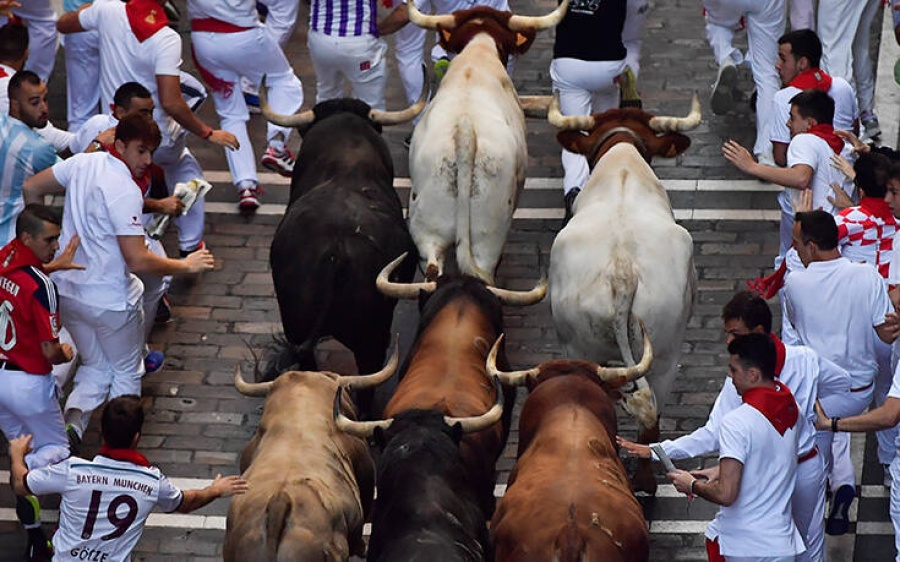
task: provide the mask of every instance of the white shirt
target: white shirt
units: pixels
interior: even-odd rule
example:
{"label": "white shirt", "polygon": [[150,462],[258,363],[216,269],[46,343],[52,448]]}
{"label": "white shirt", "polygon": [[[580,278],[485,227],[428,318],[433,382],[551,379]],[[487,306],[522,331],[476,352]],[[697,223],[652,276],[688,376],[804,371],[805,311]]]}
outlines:
{"label": "white shirt", "polygon": [[82,240],[75,256],[75,262],[85,266],[85,270],[64,270],[52,274],[60,295],[90,303],[102,310],[122,311],[138,302],[143,293],[143,286],[138,278],[129,271],[118,242],[118,236],[144,236],[142,217],[143,200],[141,191],[124,162],[106,152],[76,155],[52,168],[54,176],[66,189],[60,247],[64,247],[76,232]]}
{"label": "white shirt", "polygon": [[[859,116],[859,112],[855,94],[850,84],[844,79],[840,77],[832,77],[832,85],[827,94],[835,101],[835,111],[833,119],[834,129],[852,131],[854,122]],[[791,142],[790,131],[787,124],[790,117],[791,99],[803,91],[798,88],[789,86],[777,91],[773,99],[773,115],[770,128],[770,140],[787,144]]]}
{"label": "white shirt", "polygon": [[16,73],[16,70],[6,65],[0,64],[0,85],[0,114],[5,115],[9,114],[9,107],[8,86],[11,79]]}
{"label": "white shirt", "polygon": [[869,264],[853,263],[842,257],[837,259],[810,263],[805,269],[793,271],[786,281],[784,293],[789,320],[803,343],[849,372],[854,389],[869,386],[878,370],[875,341],[878,337],[874,327],[884,323],[886,314],[893,310],[885,284],[875,267]]}
{"label": "white shirt", "polygon": [[762,413],[748,404],[743,404],[723,418],[720,430],[720,459],[729,458],[739,461],[743,466],[740,488],[737,498],[731,506],[722,506],[707,530],[706,536],[712,540],[718,537],[721,553],[725,556],[765,556],[774,557],[795,555],[806,551],[802,538],[793,521],[791,505],[796,467],[797,434],[796,425],[781,436]]}
{"label": "white shirt", "polygon": [[[798,405],[801,417],[798,423],[799,434],[797,456],[804,456],[814,447],[816,431],[814,425],[816,418],[814,407],[817,396],[821,396],[823,385],[827,393],[849,390],[849,377],[845,370],[836,371],[845,382],[836,390],[826,381],[824,385],[820,382],[820,366],[828,373],[827,378],[832,378],[836,372],[833,365],[826,361],[824,365],[819,355],[808,347],[786,345],[785,350],[785,363],[778,379],[792,392]],[[727,378],[710,412],[707,423],[693,432],[673,440],[662,441],[661,445],[668,456],[673,459],[693,458],[719,449],[719,432],[724,416],[741,406],[743,402],[736,390],[731,379]]]}
{"label": "white shirt", "polygon": [[75,134],[70,146],[71,151],[76,154],[83,152],[87,149],[93,140],[97,138],[100,133],[109,129],[117,126],[119,120],[110,114],[100,114],[93,116],[82,125]]}
{"label": "white shirt", "polygon": [[261,25],[258,14],[255,0],[188,0],[188,14],[191,20],[211,18],[240,27],[250,28]]}
{"label": "white shirt", "polygon": [[887,280],[888,283],[894,285],[900,284],[900,236],[895,235],[892,246],[893,255],[889,267],[889,274]]}
{"label": "white shirt", "polygon": [[[795,136],[789,144],[787,154],[787,168],[800,164],[805,164],[812,168],[813,174],[810,186],[812,190],[813,200],[812,205],[815,210],[820,208],[833,215],[840,211],[826,199],[833,194],[830,184],[835,183],[841,186],[848,195],[853,196],[854,186],[842,173],[831,165],[831,156],[835,153],[825,140],[815,135],[808,133],[802,133]],[[793,215],[793,206],[792,197],[798,196],[798,190],[787,188],[777,197],[784,212]],[[842,155],[850,156],[849,150],[846,145]]]}
{"label": "white shirt", "polygon": [[57,464],[29,471],[26,477],[28,488],[37,495],[56,493],[61,494],[59,527],[53,537],[53,546],[57,554],[53,560],[103,560],[107,562],[125,562],[131,560],[131,554],[141,537],[146,520],[155,506],[166,512],[177,510],[184,496],[156,467],[146,467],[97,455],[92,462],[73,456]]}
{"label": "white shirt", "polygon": [[133,81],[143,84],[151,93],[155,104],[154,118],[160,127],[163,138],[162,146],[168,146],[181,130],[177,122],[165,113],[160,102],[156,76],[179,76],[182,44],[178,33],[166,26],[162,28],[143,42],[139,42],[130,27],[125,10],[125,4],[120,2],[105,2],[101,4],[95,4],[79,13],[79,22],[85,30],[99,29],[101,108],[111,108],[116,89],[126,82]]}

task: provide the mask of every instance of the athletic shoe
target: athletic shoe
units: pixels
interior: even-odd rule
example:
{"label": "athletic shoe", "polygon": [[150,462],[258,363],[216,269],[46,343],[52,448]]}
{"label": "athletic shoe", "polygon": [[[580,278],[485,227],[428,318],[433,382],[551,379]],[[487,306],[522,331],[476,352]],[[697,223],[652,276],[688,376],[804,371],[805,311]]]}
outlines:
{"label": "athletic shoe", "polygon": [[148,374],[154,373],[158,371],[163,367],[165,358],[164,354],[162,352],[155,350],[150,350],[144,359],[145,373]]}
{"label": "athletic shoe", "polygon": [[883,472],[883,484],[885,488],[890,488],[892,485],[892,476],[890,470],[890,465],[886,464],[882,464]]}
{"label": "athletic shoe", "polygon": [[261,165],[286,177],[291,177],[294,168],[295,158],[289,150],[285,149],[280,152],[269,146],[261,159]]}
{"label": "athletic shoe", "polygon": [[238,204],[239,210],[242,214],[252,214],[259,208],[260,204],[258,198],[259,193],[257,188],[246,188],[240,190],[240,199]]}
{"label": "athletic shoe", "polygon": [[66,424],[66,431],[69,443],[70,451],[71,456],[78,456],[80,450],[80,446],[82,441],[81,438],[72,424]]}
{"label": "athletic shoe", "polygon": [[827,534],[832,535],[842,535],[848,532],[850,524],[848,514],[849,509],[852,502],[855,497],[855,490],[853,486],[849,485],[843,485],[836,491],[832,500],[831,509],[827,519],[825,529]]}
{"label": "athletic shoe", "polygon": [[576,187],[567,192],[564,196],[565,213],[563,221],[563,227],[565,227],[573,215],[573,206],[576,199],[581,190],[580,188]]}
{"label": "athletic shoe", "polygon": [[880,126],[877,116],[872,114],[860,120],[865,132],[865,137],[869,140],[874,140],[881,136],[882,132]]}
{"label": "athletic shoe", "polygon": [[412,135],[412,133],[411,133],[405,137],[403,141],[403,144],[406,149],[409,149],[411,145]]}
{"label": "athletic shoe", "polygon": [[159,302],[154,321],[156,325],[166,324],[172,321],[172,314],[171,305],[166,295],[163,295]]}
{"label": "athletic shoe", "polygon": [[627,65],[625,69],[619,76],[619,85],[620,95],[619,108],[626,108],[630,107],[642,109],[642,102],[636,86],[637,79],[632,69]]}
{"label": "athletic shoe", "polygon": [[900,58],[897,58],[899,59],[895,62],[894,69],[894,77],[895,81],[899,86],[900,84]]}
{"label": "athletic shoe", "polygon": [[441,57],[441,58],[434,62],[434,75],[437,81],[440,82],[446,73],[448,69],[450,62],[449,58],[445,57]]}
{"label": "athletic shoe", "polygon": [[192,253],[202,249],[206,249],[205,242],[201,240],[196,247],[190,250],[179,250],[179,255],[182,260]]}
{"label": "athletic shoe", "polygon": [[28,542],[24,556],[25,562],[51,562],[53,557],[53,550],[51,541],[47,538],[42,529],[40,527],[27,530],[28,538]]}
{"label": "athletic shoe", "polygon": [[27,528],[40,524],[40,506],[37,498],[33,495],[16,496],[16,514],[19,521]]}
{"label": "athletic shoe", "polygon": [[259,96],[256,94],[248,92],[243,92],[244,101],[250,114],[261,114],[260,101]]}
{"label": "athletic shoe", "polygon": [[714,114],[718,115],[722,115],[728,112],[733,106],[738,76],[737,69],[732,61],[729,59],[719,67],[716,83],[713,86],[710,102],[711,108]]}

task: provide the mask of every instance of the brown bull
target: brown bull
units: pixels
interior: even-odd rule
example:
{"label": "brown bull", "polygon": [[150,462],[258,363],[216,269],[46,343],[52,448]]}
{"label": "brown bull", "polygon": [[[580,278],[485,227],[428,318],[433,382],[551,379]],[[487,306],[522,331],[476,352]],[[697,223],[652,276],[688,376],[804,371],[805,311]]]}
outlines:
{"label": "brown bull", "polygon": [[[485,362],[491,344],[502,332],[502,303],[530,304],[542,300],[547,286],[543,281],[532,291],[517,293],[496,289],[473,277],[440,277],[437,282],[408,285],[387,282],[391,269],[402,261],[402,256],[383,270],[377,283],[381,291],[399,298],[412,296],[409,288],[424,289],[433,293],[423,295],[420,324],[414,344],[400,372],[398,387],[385,408],[384,417],[391,417],[408,410],[438,410],[449,416],[462,417],[479,415],[491,408],[497,398],[495,389],[485,371]],[[506,398],[503,419],[487,429],[465,435],[459,445],[463,460],[487,518],[493,512],[494,500],[495,463],[503,449],[508,432],[514,396],[511,392]],[[501,351],[501,362],[506,361]]]}
{"label": "brown bull", "polygon": [[615,404],[619,387],[646,372],[652,358],[649,340],[644,334],[644,359],[631,368],[608,369],[586,361],[558,360],[545,363],[534,369],[517,373],[498,373],[494,364],[495,350],[488,358],[488,370],[513,385],[527,384],[530,392],[520,418],[518,460],[510,476],[508,487],[490,524],[496,562],[641,562],[649,559],[649,532],[640,506],[632,494],[631,485],[617,452],[615,437],[617,430]]}
{"label": "brown bull", "polygon": [[[244,382],[238,367],[234,384],[243,395],[268,396],[257,432],[242,453],[241,471],[250,484],[249,492],[231,501],[228,513],[223,558],[227,562],[318,560],[331,562],[347,561],[351,554],[363,556],[365,552],[362,531],[372,503],[374,491],[374,463],[365,440],[339,431],[335,426],[332,413],[333,398],[340,387],[360,389],[383,382],[396,370],[398,359],[396,350],[389,364],[380,372],[370,376],[344,377],[331,372],[292,371],[284,373],[272,382],[251,384]],[[345,392],[340,407],[345,416],[355,419],[357,412]]]}

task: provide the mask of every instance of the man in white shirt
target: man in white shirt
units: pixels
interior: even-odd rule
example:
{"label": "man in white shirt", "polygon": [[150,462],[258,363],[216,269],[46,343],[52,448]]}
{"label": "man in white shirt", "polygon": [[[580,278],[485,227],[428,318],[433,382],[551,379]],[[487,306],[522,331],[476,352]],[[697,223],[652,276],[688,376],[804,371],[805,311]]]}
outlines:
{"label": "man in white shirt", "polygon": [[[816,434],[813,424],[815,419],[814,404],[817,396],[824,396],[849,390],[849,374],[805,346],[784,345],[771,331],[772,316],[768,305],[764,299],[748,291],[740,291],[722,309],[723,328],[726,335],[726,344],[730,344],[735,338],[752,333],[765,334],[772,338],[776,348],[776,379],[791,389],[800,411],[796,479],[791,504],[793,519],[805,542],[808,550],[798,557],[798,561],[823,562],[824,556],[825,473],[822,459],[815,444]],[[719,433],[723,417],[741,405],[741,399],[731,379],[726,379],[704,426],[674,440],[663,441],[660,445],[671,459],[693,458],[719,450]],[[618,436],[617,443],[629,453],[642,458],[651,458],[650,446],[633,443]]]}
{"label": "man in white shirt", "polygon": [[[99,30],[101,107],[111,107],[115,91],[121,84],[131,81],[140,82],[152,92],[155,105],[154,117],[162,134],[162,142],[154,154],[154,162],[165,171],[167,185],[172,189],[177,182],[185,182],[202,177],[202,171],[197,161],[185,145],[185,136],[181,134],[182,128],[217,145],[236,149],[240,146],[234,135],[226,131],[213,129],[201,121],[186,104],[181,94],[180,71],[182,48],[180,35],[170,28],[160,0],[132,0],[126,4],[119,2],[107,2],[83,5],[77,12],[69,12],[60,17],[57,26],[61,33],[76,33],[88,30]],[[176,220],[179,231],[179,248],[184,255],[201,247],[204,222],[204,207],[202,199],[197,201],[188,214]]]}
{"label": "man in white shirt", "polygon": [[53,537],[53,546],[58,555],[54,559],[93,560],[108,562],[127,562],[140,539],[147,519],[154,507],[166,512],[188,513],[206,505],[218,498],[245,493],[248,488],[247,481],[238,476],[217,477],[207,488],[180,491],[136,449],[140,437],[144,416],[140,399],[133,394],[112,399],[104,409],[101,424],[103,444],[99,453],[92,461],[72,456],[57,464],[31,470],[25,466],[24,457],[30,448],[31,434],[10,440],[11,478],[15,492],[22,496],[33,493],[39,495],[56,493],[61,495],[59,526]]}
{"label": "man in white shirt", "polygon": [[142,220],[143,198],[138,182],[145,183],[153,152],[161,137],[156,123],[141,114],[124,117],[116,127],[115,141],[111,151],[77,155],[31,178],[23,188],[26,202],[34,202],[49,194],[66,194],[61,245],[77,234],[82,240],[75,259],[86,268],[82,271],[63,271],[55,274],[63,321],[76,343],[82,362],[75,376],[75,385],[66,403],[65,419],[80,439],[93,411],[107,399],[126,394],[140,394],[143,373],[144,323],[142,308],[143,286],[134,273],[163,275],[199,273],[213,268],[213,256],[203,248],[178,261],[158,256],[147,248]]}
{"label": "man in white shirt", "polygon": [[709,561],[741,560],[746,559],[756,562],[792,562],[806,549],[792,518],[790,503],[794,488],[797,465],[798,420],[800,416],[797,405],[789,389],[774,378],[777,358],[775,345],[769,336],[762,334],[748,334],[734,339],[729,345],[729,376],[743,403],[723,417],[719,431],[719,463],[716,467],[692,472],[676,470],[667,475],[678,491],[692,496],[696,495],[722,506],[706,531]]}

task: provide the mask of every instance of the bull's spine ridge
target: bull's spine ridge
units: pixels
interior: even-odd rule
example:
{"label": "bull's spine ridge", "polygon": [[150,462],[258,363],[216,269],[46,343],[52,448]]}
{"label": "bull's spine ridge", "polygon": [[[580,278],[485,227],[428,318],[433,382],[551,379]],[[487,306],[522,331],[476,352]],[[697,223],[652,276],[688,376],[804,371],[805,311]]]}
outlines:
{"label": "bull's spine ridge", "polygon": [[461,272],[474,275],[489,283],[493,283],[493,272],[487,272],[480,269],[475,260],[472,250],[472,234],[471,230],[472,198],[476,187],[475,180],[478,145],[474,126],[469,115],[463,114],[457,124],[454,133],[456,153],[457,215],[457,237],[456,258],[458,267]]}

